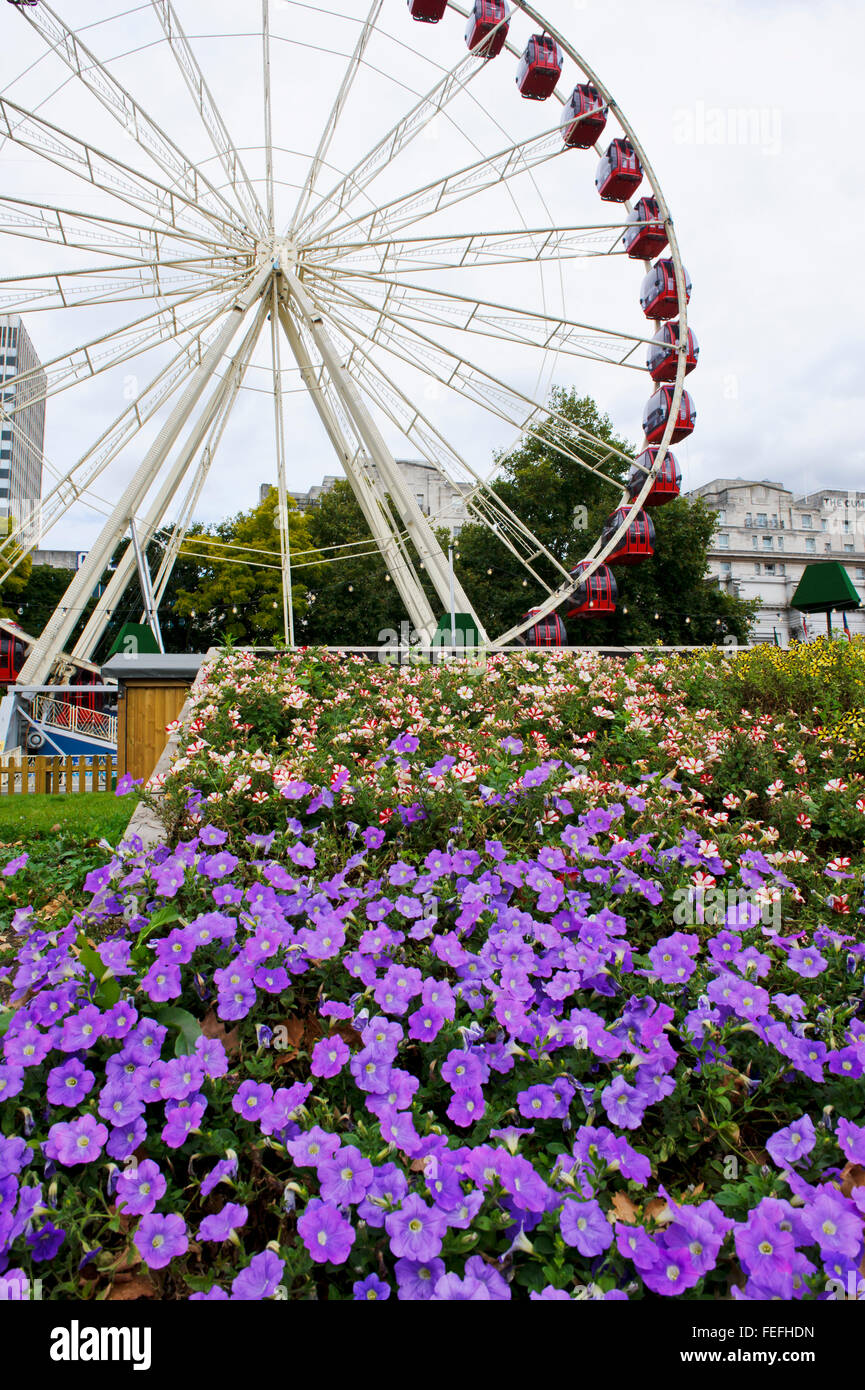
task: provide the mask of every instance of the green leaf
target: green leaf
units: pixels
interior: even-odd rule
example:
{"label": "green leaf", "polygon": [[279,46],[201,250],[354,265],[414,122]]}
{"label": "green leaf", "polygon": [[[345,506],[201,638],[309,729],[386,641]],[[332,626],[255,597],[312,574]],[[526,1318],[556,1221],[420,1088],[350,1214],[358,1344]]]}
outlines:
{"label": "green leaf", "polygon": [[0,1037],[4,1036],[11,1024],[14,1014],[14,1013],[11,1009],[0,1016]]}
{"label": "green leaf", "polygon": [[192,1052],[196,1041],[202,1034],[199,1022],[187,1010],[177,1007],[170,1006],[163,1009],[156,1015],[157,1022],[168,1028],[178,1031],[175,1046],[175,1055],[179,1056],[188,1054]]}

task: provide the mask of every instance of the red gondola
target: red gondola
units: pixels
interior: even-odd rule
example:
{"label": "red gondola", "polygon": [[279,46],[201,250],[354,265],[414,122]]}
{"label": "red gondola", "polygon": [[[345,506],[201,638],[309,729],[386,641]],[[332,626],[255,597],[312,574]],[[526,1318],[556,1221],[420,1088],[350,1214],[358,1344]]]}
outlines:
{"label": "red gondola", "polygon": [[643,174],[642,167],[630,141],[624,138],[613,140],[599,163],[595,178],[596,186],[600,196],[604,201],[624,202],[634,193],[642,180]]}
{"label": "red gondola", "polygon": [[475,0],[473,10],[469,16],[465,36],[468,48],[486,58],[492,58],[498,55],[504,46],[509,28],[510,10],[505,0]]}
{"label": "red gondola", "polygon": [[[642,505],[644,507],[658,506],[675,499],[680,493],[682,474],[680,465],[672,453],[667,450],[662,464]],[[640,454],[631,470],[628,482],[628,491],[632,502],[640,492],[646,479],[646,473],[653,468],[659,450],[656,445],[647,449]]]}
{"label": "red gondola", "polygon": [[[542,618],[532,627],[525,632],[524,639],[526,645],[534,647],[559,647],[567,645],[567,632],[563,621],[557,613],[552,613]],[[540,610],[531,609],[524,615],[524,619],[531,617]]]}
{"label": "red gondola", "polygon": [[[679,312],[679,304],[673,259],[668,258],[658,261],[645,277],[641,289],[640,302],[646,317],[656,321],[671,319]],[[687,271],[683,267],[686,290],[686,301],[690,302],[692,283]]]}
{"label": "red gondola", "polygon": [[544,34],[535,34],[529,40],[517,70],[516,81],[522,96],[527,99],[546,100],[554,90],[562,71],[564,56],[562,51],[551,36]]}
{"label": "red gondola", "polygon": [[[672,382],[676,379],[679,356],[679,321],[665,323],[655,336],[648,351],[647,360],[648,369],[655,382]],[[687,375],[693,371],[698,363],[700,348],[693,331],[689,327],[685,370]]]}
{"label": "red gondola", "polygon": [[[675,387],[665,384],[648,402],[644,411],[643,424],[647,441],[651,444],[659,442],[663,436],[670,414]],[[673,431],[670,443],[676,443],[686,438],[693,432],[696,422],[696,409],[688,391],[683,391],[678,416]]]}
{"label": "red gondola", "polygon": [[0,686],[6,686],[14,684],[24,664],[25,656],[25,649],[24,642],[8,631],[0,631]]}
{"label": "red gondola", "polygon": [[[650,516],[641,509],[636,514],[612,551],[606,558],[606,564],[633,565],[654,554],[655,534],[654,526]],[[604,547],[616,533],[630,510],[628,506],[622,506],[610,515],[602,531],[601,543]]]}
{"label": "red gondola", "polygon": [[657,200],[653,197],[644,197],[639,200],[629,215],[627,228],[624,233],[623,242],[627,255],[633,259],[652,260],[668,247],[668,235],[663,223],[660,219],[660,212]]}
{"label": "red gondola", "polygon": [[576,86],[564,107],[560,124],[565,145],[570,148],[588,149],[596,143],[603,133],[608,120],[608,108],[604,103],[599,91],[593,84],[587,83]]}
{"label": "red gondola", "polygon": [[421,22],[436,23],[440,21],[444,15],[447,8],[448,0],[407,0],[408,9],[413,19]]}
{"label": "red gondola", "polygon": [[[615,611],[618,592],[614,575],[606,564],[602,564],[589,577],[578,584],[571,597],[572,607],[567,610],[567,617],[593,617],[609,615]],[[590,561],[581,561],[571,571],[572,576],[579,577],[588,567]]]}

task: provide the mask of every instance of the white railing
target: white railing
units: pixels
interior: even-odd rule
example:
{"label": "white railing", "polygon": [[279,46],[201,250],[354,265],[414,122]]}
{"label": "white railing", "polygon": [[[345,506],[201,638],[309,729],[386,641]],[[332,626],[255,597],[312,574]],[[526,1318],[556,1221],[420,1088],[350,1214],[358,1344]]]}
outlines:
{"label": "white railing", "polygon": [[76,734],[85,737],[95,737],[116,745],[117,739],[117,716],[84,708],[77,704],[60,700],[48,694],[38,694],[33,701],[33,716],[39,723],[51,728]]}

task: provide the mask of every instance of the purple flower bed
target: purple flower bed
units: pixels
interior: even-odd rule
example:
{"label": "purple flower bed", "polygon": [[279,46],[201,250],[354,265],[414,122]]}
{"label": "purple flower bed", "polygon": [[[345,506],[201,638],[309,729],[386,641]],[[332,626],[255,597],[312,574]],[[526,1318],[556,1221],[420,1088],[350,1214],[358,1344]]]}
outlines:
{"label": "purple flower bed", "polygon": [[[11,1006],[0,1022],[0,1277],[42,1277],[47,1298],[92,1298],[134,1279],[141,1297],[212,1299],[490,1299],[827,1298],[831,1281],[861,1278],[865,1224],[865,1015],[861,869],[831,851],[822,859],[746,843],[720,845],[685,823],[680,790],[619,779],[574,783],[576,770],[507,734],[501,747],[514,791],[465,801],[465,816],[437,818],[434,802],[369,825],[337,818],[331,778],[295,777],[269,806],[270,826],[252,830],[216,803],[211,821],[201,785],[187,782],[185,829],[148,854],[132,839],[87,880],[79,910],[61,926],[19,910]],[[391,751],[415,779],[444,776],[414,734]],[[705,910],[708,885],[727,894],[722,912]],[[844,878],[846,913],[830,900]]]}

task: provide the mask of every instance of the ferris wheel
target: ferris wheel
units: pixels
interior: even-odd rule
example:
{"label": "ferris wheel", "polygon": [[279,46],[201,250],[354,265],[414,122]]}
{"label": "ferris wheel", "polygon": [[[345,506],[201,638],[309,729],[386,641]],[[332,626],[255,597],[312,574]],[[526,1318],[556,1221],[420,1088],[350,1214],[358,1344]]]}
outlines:
{"label": "ferris wheel", "polygon": [[[24,166],[14,192],[0,197],[0,237],[6,249],[26,243],[26,272],[0,280],[0,314],[39,314],[69,325],[63,352],[4,382],[0,424],[23,435],[26,404],[88,386],[128,363],[155,363],[151,378],[114,414],[106,413],[75,460],[54,465],[32,529],[43,535],[77,504],[98,502],[105,524],[21,672],[22,684],[46,682],[119,544],[129,542],[71,655],[90,659],[155,533],[170,523],[170,537],[151,591],[157,608],[241,397],[269,417],[282,518],[293,464],[286,434],[297,399],[307,397],[348,481],[412,624],[429,641],[450,604],[472,618],[485,644],[555,643],[560,608],[583,617],[614,610],[616,565],[636,563],[653,552],[652,508],[678,495],[682,473],[669,447],[693,432],[696,408],[684,384],[700,353],[687,316],[691,288],[666,200],[639,137],[598,73],[534,4],[501,0],[373,0],[367,11],[347,0],[329,10],[296,0],[228,1],[7,0],[3,31],[30,30],[26,66],[0,90],[0,159]],[[610,488],[609,520],[576,566],[567,570],[495,492],[484,429],[538,437]],[[395,461],[405,443],[463,499],[467,518],[487,526],[524,566],[534,605],[509,632],[490,634],[452,573],[429,516]],[[572,369],[645,374],[644,442],[622,487],[623,452],[586,430],[576,429],[531,382],[551,359]],[[580,296],[599,310],[584,322],[549,293],[549,276],[575,267],[622,283],[611,298],[631,306],[626,326],[611,324],[598,291]],[[227,120],[203,71],[218,39],[236,47],[243,111]],[[324,119],[285,118],[286,93],[312,76],[328,91]],[[287,526],[278,527],[286,638],[293,643],[292,564]],[[0,544],[0,571],[5,579],[31,545],[18,524]],[[553,170],[568,192],[567,209],[551,208],[541,181]],[[228,126],[248,114],[255,136],[235,141]],[[218,28],[219,14],[234,15],[243,33]],[[424,570],[442,607],[437,615],[426,593]]]}

